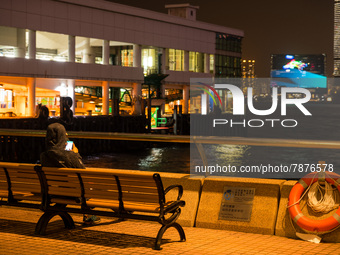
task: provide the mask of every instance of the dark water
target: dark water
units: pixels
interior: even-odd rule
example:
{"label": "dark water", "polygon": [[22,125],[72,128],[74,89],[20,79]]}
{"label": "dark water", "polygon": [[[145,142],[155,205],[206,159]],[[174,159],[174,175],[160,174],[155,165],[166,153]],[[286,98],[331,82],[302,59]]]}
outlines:
{"label": "dark water", "polygon": [[162,145],[156,144],[151,148],[145,148],[138,151],[124,152],[119,152],[94,155],[83,158],[84,164],[88,167],[112,168],[119,169],[125,169],[158,172],[190,173],[190,145],[186,144],[174,144]]}
{"label": "dark water", "polygon": [[[204,150],[208,161],[208,165],[233,166],[251,166],[270,165],[274,166],[298,164],[317,164],[321,161],[325,161],[327,164],[332,165],[335,172],[340,172],[340,150],[328,149],[315,149],[272,147],[223,145],[204,145]],[[203,164],[200,156],[195,145],[181,144],[170,144],[160,146],[158,145],[138,151],[95,155],[85,158],[84,161],[87,167],[97,167],[165,172],[190,173],[197,166],[202,166]],[[325,140],[331,140],[340,141],[340,104],[330,104],[312,103],[305,106],[312,114],[312,116],[305,116],[295,107],[287,108],[287,116],[282,116],[278,112],[269,118],[286,119],[296,119],[298,122],[298,126],[294,128],[286,128],[276,124],[274,128],[269,125],[259,128],[248,128],[248,137],[267,138],[294,139]],[[310,169],[299,171],[296,168],[295,172],[285,173],[269,173],[263,174],[255,173],[238,173],[226,174],[233,176],[269,178],[286,178],[290,179],[299,178],[310,172]],[[246,116],[249,118],[254,118],[259,119],[259,116]],[[262,120],[267,117],[261,117]]]}

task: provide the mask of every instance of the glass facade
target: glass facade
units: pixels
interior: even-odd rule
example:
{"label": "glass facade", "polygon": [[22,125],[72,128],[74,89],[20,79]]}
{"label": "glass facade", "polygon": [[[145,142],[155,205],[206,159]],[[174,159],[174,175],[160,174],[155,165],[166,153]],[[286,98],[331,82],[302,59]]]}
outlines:
{"label": "glass facade", "polygon": [[218,50],[222,50],[226,51],[235,52],[241,53],[241,42],[242,38],[237,36],[221,33],[216,33],[216,49]]}
{"label": "glass facade", "polygon": [[148,48],[150,49],[142,49],[141,55],[142,57],[142,64],[144,75],[149,75],[147,74],[155,73],[157,69],[158,65],[158,56],[156,53],[156,49]]}
{"label": "glass facade", "polygon": [[77,36],[75,39],[76,40],[75,49],[76,58],[76,62],[81,63],[91,63],[102,64],[103,59],[102,58],[102,50],[103,40],[94,38],[80,37]]}
{"label": "glass facade", "polygon": [[128,66],[132,67],[133,65],[133,49],[124,49],[122,50],[121,51],[121,66]]}
{"label": "glass facade", "polygon": [[176,71],[183,71],[184,69],[184,51],[182,50],[173,49],[169,49],[169,70]]}
{"label": "glass facade", "polygon": [[60,106],[60,97],[54,97],[50,96],[52,97],[36,97],[36,105],[39,104],[46,106],[50,109],[59,108]]}
{"label": "glass facade", "polygon": [[[36,59],[47,60],[51,60],[55,61],[64,62],[68,61],[68,36],[64,34],[59,34],[47,32],[40,32],[40,31],[36,33]],[[28,32],[26,32],[26,40],[28,37]]]}
{"label": "glass facade", "polygon": [[241,77],[242,73],[241,68],[241,59],[242,58],[223,55],[215,55],[215,76],[218,77],[226,77],[230,78],[235,77]]}
{"label": "glass facade", "polygon": [[210,73],[214,73],[215,61],[214,55],[212,54],[210,54],[209,58],[210,56]]}
{"label": "glass facade", "polygon": [[26,29],[20,29],[9,27],[0,26],[0,57],[25,57],[27,50],[26,52],[27,47],[26,38]]}
{"label": "glass facade", "polygon": [[216,50],[218,50],[218,54],[215,55],[215,77],[225,77],[229,78],[236,77],[242,77],[241,62],[241,44],[242,38],[238,36],[231,35],[222,33],[216,33]]}
{"label": "glass facade", "polygon": [[13,91],[11,90],[6,90],[2,88],[0,88],[0,108],[6,109],[10,109],[14,107],[13,102]]}
{"label": "glass facade", "polygon": [[195,52],[191,52],[190,50],[189,55],[189,71],[194,72],[204,72],[204,55],[203,53]]}

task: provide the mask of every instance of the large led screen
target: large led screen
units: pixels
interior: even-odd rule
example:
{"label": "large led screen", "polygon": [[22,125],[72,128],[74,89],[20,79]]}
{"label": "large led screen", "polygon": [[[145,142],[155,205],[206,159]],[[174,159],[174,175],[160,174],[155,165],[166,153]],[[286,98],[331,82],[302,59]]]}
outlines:
{"label": "large led screen", "polygon": [[271,75],[272,79],[271,86],[288,87],[313,88],[327,88],[327,80],[325,74],[325,55],[321,54],[317,55],[296,55],[274,54],[271,60]]}

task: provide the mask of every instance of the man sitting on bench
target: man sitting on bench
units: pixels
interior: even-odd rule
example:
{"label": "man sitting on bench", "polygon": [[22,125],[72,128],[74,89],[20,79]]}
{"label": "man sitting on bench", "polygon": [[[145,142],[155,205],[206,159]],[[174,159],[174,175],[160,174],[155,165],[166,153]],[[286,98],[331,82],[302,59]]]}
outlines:
{"label": "man sitting on bench", "polygon": [[[73,168],[85,168],[80,155],[77,148],[67,137],[66,130],[64,126],[58,123],[53,123],[48,126],[45,140],[46,150],[45,152],[41,153],[40,157],[41,165],[44,167]],[[100,222],[100,218],[94,215],[90,216],[84,214],[83,220],[85,224],[95,224]]]}

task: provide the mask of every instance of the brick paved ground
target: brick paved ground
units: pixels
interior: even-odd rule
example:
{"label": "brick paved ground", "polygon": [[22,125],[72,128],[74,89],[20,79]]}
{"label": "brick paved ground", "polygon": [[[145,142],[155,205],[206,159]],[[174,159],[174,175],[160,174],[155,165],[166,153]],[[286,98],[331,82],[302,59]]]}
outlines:
{"label": "brick paved ground", "polygon": [[315,244],[303,241],[274,236],[219,230],[196,228],[184,228],[187,238],[187,242],[178,242],[179,238],[175,230],[169,229],[164,236],[162,250],[158,251],[152,249],[153,244],[160,225],[156,223],[133,221],[127,221],[119,222],[111,218],[102,218],[101,224],[94,226],[81,226],[82,216],[73,214],[76,225],[75,230],[64,230],[62,221],[57,218],[48,228],[49,234],[43,237],[34,235],[35,224],[42,213],[37,210],[12,208],[4,206],[0,209],[0,254],[97,254],[211,254],[340,254],[340,244],[326,243]]}

